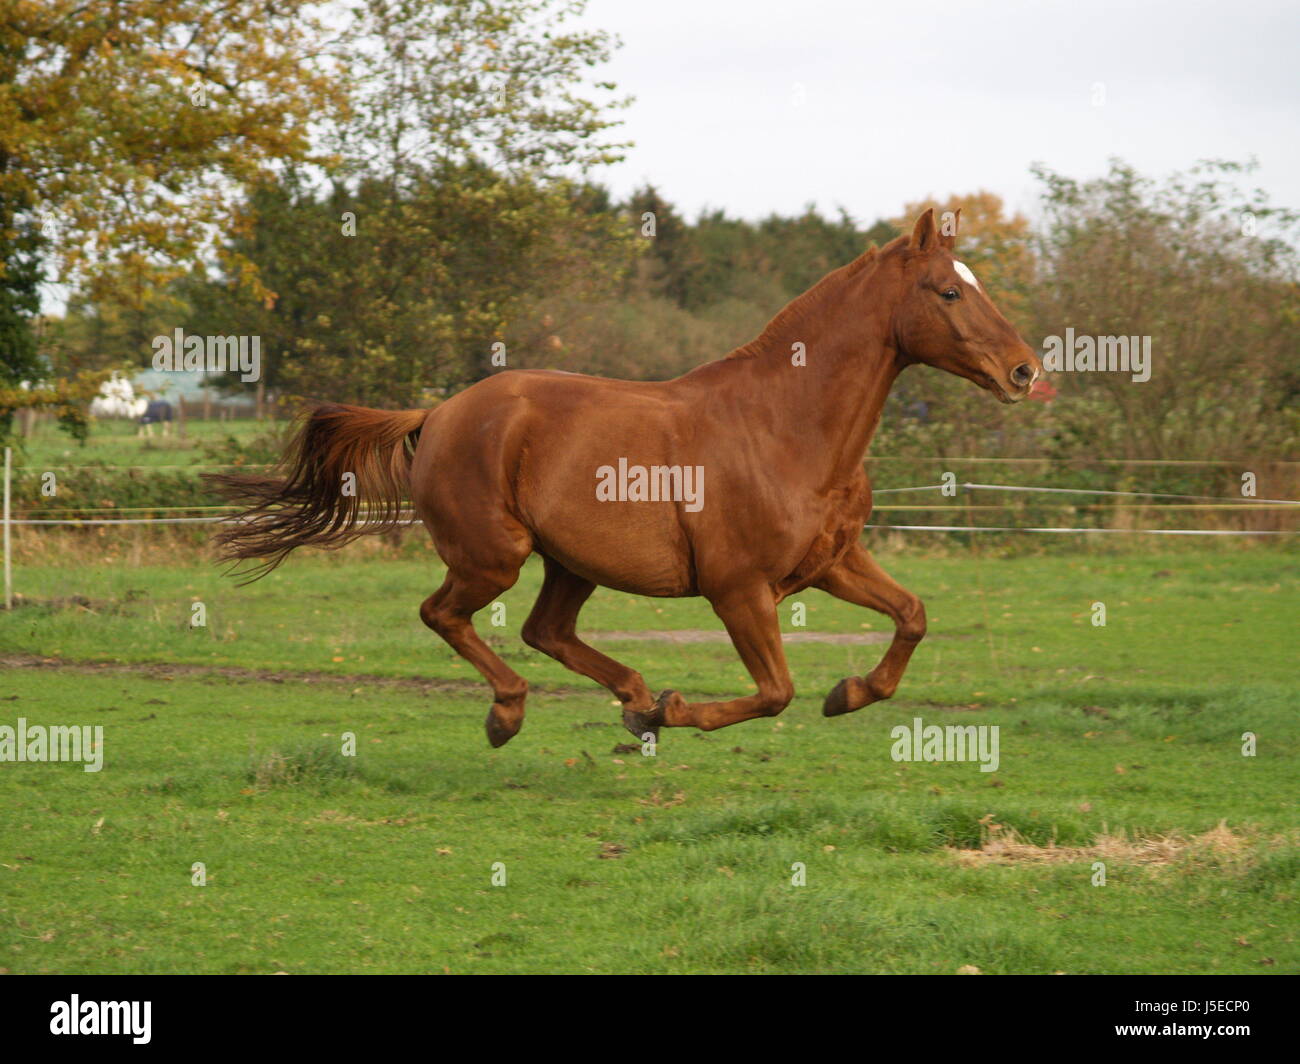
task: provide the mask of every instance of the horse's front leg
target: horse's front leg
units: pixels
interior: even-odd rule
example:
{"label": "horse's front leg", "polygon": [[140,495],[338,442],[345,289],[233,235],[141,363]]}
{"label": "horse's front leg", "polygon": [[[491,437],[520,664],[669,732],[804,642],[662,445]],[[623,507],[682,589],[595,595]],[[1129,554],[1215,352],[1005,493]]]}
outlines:
{"label": "horse's front leg", "polygon": [[658,697],[651,711],[651,721],[667,727],[691,726],[708,731],[750,719],[777,715],[791,702],[794,692],[783,649],[774,593],[769,586],[759,585],[709,597],[715,612],[723,622],[737,651],[758,688],[755,694],[724,702],[687,703],[676,691],[664,691]]}
{"label": "horse's front leg", "polygon": [[854,711],[877,701],[890,698],[896,690],[914,650],[926,633],[926,618],[923,604],[919,598],[899,585],[883,571],[860,543],[855,543],[831,569],[813,585],[837,598],[876,610],[890,617],[895,623],[894,638],[880,663],[866,677],[848,677],[840,681],[826,697],[823,707],[824,716],[834,716]]}

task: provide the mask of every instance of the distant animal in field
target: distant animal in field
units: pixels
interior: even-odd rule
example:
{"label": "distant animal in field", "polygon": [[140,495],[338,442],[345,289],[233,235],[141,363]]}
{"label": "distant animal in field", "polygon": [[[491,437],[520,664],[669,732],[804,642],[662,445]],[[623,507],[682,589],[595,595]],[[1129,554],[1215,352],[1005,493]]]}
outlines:
{"label": "distant animal in field", "polygon": [[115,374],[102,384],[97,395],[90,403],[89,412],[93,417],[107,419],[137,419],[143,416],[148,406],[147,399],[136,397],[131,382],[119,375]]}
{"label": "distant animal in field", "polygon": [[160,423],[163,437],[170,436],[174,413],[173,407],[169,402],[159,399],[153,399],[148,401],[147,405],[143,413],[139,418],[139,427],[137,435],[152,437],[152,426]]}
{"label": "distant animal in field", "polygon": [[[823,714],[835,717],[892,696],[927,625],[923,603],[879,568],[860,540],[873,500],[863,461],[894,380],[909,365],[926,364],[969,379],[1007,404],[1027,398],[1042,369],[1041,361],[994,305],[971,270],[954,257],[955,219],[941,233],[928,209],[909,233],[836,269],[778,313],[755,340],[672,381],[630,382],[551,371],[506,371],[487,377],[430,410],[388,411],[327,403],[308,413],[278,477],[222,476],[215,479],[228,494],[250,506],[218,535],[227,558],[259,560],[265,573],[301,545],[334,547],[399,524],[409,498],[447,568],[444,582],[420,606],[421,619],[479,671],[494,691],[485,727],[492,746],[504,745],[523,725],[527,683],[474,631],[472,616],[514,585],[529,554],[542,555],[545,576],[539,597],[521,631],[524,642],[607,688],[621,703],[624,724],[637,736],[657,736],[659,727],[717,728],[782,712],[794,696],[776,608],[783,599],[811,587],[891,617],[896,628],[891,644],[870,674],[843,678],[824,698]],[[654,697],[640,673],[584,643],[575,630],[580,609],[598,585],[646,596],[707,598],[757,686],[753,693],[718,701],[690,701],[671,688]],[[355,594],[362,595],[364,570],[358,567]]]}

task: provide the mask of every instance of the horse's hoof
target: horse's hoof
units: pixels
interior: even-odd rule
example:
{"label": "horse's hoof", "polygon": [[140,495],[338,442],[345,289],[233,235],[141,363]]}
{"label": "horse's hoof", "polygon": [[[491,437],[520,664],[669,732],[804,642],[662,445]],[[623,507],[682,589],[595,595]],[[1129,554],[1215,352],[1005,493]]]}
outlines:
{"label": "horse's hoof", "polygon": [[855,711],[867,703],[862,697],[865,693],[863,681],[857,677],[848,677],[840,681],[825,698],[822,711],[824,717],[831,717]]}
{"label": "horse's hoof", "polygon": [[668,703],[674,701],[685,706],[680,694],[675,691],[660,691],[649,709],[634,709],[624,705],[623,714],[623,726],[644,743],[646,734],[653,736],[654,744],[659,742],[659,728],[662,728],[668,716]]}
{"label": "horse's hoof", "polygon": [[645,742],[647,733],[652,737],[650,741],[657,743],[659,729],[663,722],[663,711],[659,698],[647,710],[640,710],[625,706],[622,715],[625,728],[640,741]]}
{"label": "horse's hoof", "polygon": [[824,699],[822,711],[824,717],[832,717],[848,712],[847,689],[847,679],[841,679]]}
{"label": "horse's hoof", "polygon": [[522,726],[522,719],[512,724],[508,724],[498,717],[494,706],[488,713],[485,723],[487,737],[490,744],[493,748],[501,747],[518,733]]}

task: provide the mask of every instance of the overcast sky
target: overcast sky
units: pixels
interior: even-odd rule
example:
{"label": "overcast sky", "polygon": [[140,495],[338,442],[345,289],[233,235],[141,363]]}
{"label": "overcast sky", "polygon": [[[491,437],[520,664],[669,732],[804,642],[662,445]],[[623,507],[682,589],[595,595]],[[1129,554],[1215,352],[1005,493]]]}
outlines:
{"label": "overcast sky", "polygon": [[[1254,180],[1276,204],[1300,208],[1300,3],[1294,0],[1236,0],[1230,3],[1081,0],[946,0],[942,3],[804,0],[592,0],[581,22],[616,32],[624,43],[604,72],[637,100],[624,113],[623,138],[636,141],[625,162],[605,172],[604,180],[620,195],[647,181],[691,216],[706,206],[749,218],[799,211],[810,202],[827,211],[843,206],[862,224],[899,212],[906,201],[989,188],[1011,205],[1032,214],[1038,191],[1028,168],[1034,160],[1078,179],[1103,173],[1109,156],[1120,156],[1145,174],[1159,176],[1209,157],[1260,160]],[[1105,100],[1093,103],[1098,84]]]}

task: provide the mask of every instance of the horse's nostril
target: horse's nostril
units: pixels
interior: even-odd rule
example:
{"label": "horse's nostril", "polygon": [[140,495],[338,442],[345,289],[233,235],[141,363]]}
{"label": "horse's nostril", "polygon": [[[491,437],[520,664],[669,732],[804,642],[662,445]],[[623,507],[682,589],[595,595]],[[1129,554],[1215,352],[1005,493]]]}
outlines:
{"label": "horse's nostril", "polygon": [[1014,384],[1020,387],[1024,387],[1029,385],[1033,379],[1034,373],[1030,364],[1026,362],[1015,367],[1010,374],[1011,379]]}

